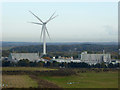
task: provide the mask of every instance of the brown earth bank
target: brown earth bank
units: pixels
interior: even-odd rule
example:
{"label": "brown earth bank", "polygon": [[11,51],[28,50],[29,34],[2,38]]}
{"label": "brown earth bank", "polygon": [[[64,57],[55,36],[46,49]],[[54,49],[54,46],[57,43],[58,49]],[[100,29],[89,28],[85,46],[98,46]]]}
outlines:
{"label": "brown earth bank", "polygon": [[8,70],[4,71],[3,69],[2,74],[3,75],[33,75],[48,76],[65,76],[76,75],[78,73],[95,72],[97,73],[102,72],[117,71],[119,71],[119,69],[111,68],[113,69],[108,68],[110,69],[106,68],[100,68],[102,69],[98,68],[90,68],[92,69],[81,68],[77,69],[79,68],[76,69],[68,68],[64,69],[53,70],[49,71],[51,70],[45,71],[38,71],[36,70],[32,71],[18,70],[13,71],[15,70]]}
{"label": "brown earth bank", "polygon": [[64,89],[58,88],[4,88],[1,90],[119,90],[119,88],[73,88],[75,89],[71,88],[62,88]]}
{"label": "brown earth bank", "polygon": [[71,69],[58,69],[60,70],[48,71],[35,71],[37,70],[33,71],[27,71],[21,70],[9,71],[11,70],[7,71],[2,71],[2,75],[34,75],[47,76],[67,76],[71,75],[76,74],[76,71],[75,71]]}

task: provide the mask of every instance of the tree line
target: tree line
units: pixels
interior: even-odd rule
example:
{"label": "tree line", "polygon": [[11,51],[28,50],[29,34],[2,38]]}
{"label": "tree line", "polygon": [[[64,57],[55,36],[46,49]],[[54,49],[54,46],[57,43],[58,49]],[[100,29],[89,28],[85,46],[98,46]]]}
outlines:
{"label": "tree line", "polygon": [[115,64],[110,63],[107,65],[104,63],[100,63],[102,64],[98,63],[94,65],[90,65],[86,63],[82,62],[78,63],[73,62],[69,63],[64,63],[66,62],[60,63],[55,61],[51,62],[47,61],[49,62],[45,62],[41,61],[37,62],[36,61],[34,62],[30,61],[27,59],[22,59],[24,60],[20,60],[17,62],[12,62],[3,60],[2,62],[2,66],[5,67],[43,67],[58,68],[119,68],[119,63]]}
{"label": "tree line", "polygon": [[[50,52],[66,52],[70,51],[68,52],[79,51],[87,51],[93,53],[91,52],[96,53],[99,51],[101,51],[102,53],[103,49],[107,51],[107,52],[118,51],[118,49],[117,45],[105,45],[91,44],[73,44],[71,45],[47,45],[47,51]],[[42,47],[43,49],[42,45],[31,45],[29,46],[23,46],[15,47],[11,49],[10,50],[10,51],[21,52],[42,52]]]}

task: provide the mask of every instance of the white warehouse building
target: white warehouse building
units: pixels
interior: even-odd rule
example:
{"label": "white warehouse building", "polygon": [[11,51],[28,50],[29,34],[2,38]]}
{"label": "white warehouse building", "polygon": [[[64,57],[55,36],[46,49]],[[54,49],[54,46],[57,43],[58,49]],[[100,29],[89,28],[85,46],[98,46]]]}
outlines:
{"label": "white warehouse building", "polygon": [[27,59],[31,61],[36,61],[40,60],[39,55],[39,53],[10,53],[9,57],[8,58],[9,61],[16,62],[23,59]]}
{"label": "white warehouse building", "polygon": [[81,60],[80,58],[81,62],[83,62],[87,63],[91,65],[91,64],[95,64],[105,62],[106,64],[111,62],[111,54],[103,54],[105,53],[101,54],[89,54],[85,51],[86,52],[82,52],[81,55]]}

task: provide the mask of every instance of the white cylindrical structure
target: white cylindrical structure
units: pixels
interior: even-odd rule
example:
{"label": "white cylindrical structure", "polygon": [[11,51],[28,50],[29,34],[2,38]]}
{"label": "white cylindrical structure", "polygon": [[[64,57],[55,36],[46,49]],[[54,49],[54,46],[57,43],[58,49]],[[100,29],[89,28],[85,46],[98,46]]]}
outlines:
{"label": "white cylindrical structure", "polygon": [[43,27],[43,55],[46,55],[46,35],[45,28],[45,24]]}

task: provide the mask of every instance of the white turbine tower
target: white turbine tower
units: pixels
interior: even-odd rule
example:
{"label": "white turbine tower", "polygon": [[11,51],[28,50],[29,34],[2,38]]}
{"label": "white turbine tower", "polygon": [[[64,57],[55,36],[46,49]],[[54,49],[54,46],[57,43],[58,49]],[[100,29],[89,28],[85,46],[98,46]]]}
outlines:
{"label": "white turbine tower", "polygon": [[41,39],[43,35],[43,55],[46,55],[46,34],[47,32],[49,39],[50,37],[48,30],[46,26],[47,23],[59,15],[54,16],[55,12],[54,12],[50,18],[45,22],[43,22],[40,18],[30,11],[29,12],[37,18],[40,22],[39,23],[33,22],[29,22],[31,23],[39,25],[42,25],[42,28],[40,38]]}

